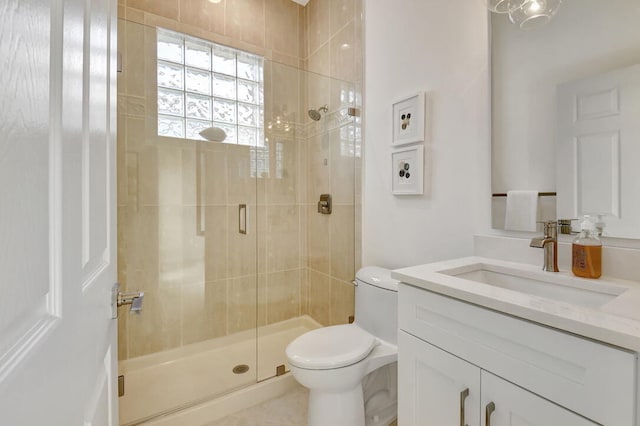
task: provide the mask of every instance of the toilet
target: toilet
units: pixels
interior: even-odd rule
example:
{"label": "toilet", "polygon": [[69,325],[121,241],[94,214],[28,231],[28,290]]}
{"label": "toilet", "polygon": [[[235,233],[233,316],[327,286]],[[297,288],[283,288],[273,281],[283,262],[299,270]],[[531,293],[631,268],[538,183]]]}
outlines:
{"label": "toilet", "polygon": [[395,419],[397,410],[397,296],[398,282],[390,278],[390,271],[379,267],[365,267],[358,271],[356,277],[355,300],[355,323],[321,328],[303,334],[288,345],[286,354],[291,371],[295,379],[309,390],[308,426],[386,426]]}

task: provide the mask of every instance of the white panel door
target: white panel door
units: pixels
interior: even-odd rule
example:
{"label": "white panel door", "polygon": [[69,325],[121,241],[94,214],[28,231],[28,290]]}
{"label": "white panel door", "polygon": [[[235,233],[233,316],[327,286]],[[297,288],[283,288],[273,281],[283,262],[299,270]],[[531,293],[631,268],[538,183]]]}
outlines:
{"label": "white panel door", "polygon": [[482,426],[596,426],[596,424],[576,414],[504,380],[485,371],[482,371]]}
{"label": "white panel door", "polygon": [[478,426],[480,423],[478,406],[480,402],[480,369],[446,352],[403,331],[399,331],[398,340],[399,351],[398,358],[398,423],[404,426],[432,426],[459,425]]}
{"label": "white panel door", "polygon": [[558,87],[558,113],[557,186],[557,218],[578,218],[581,214],[602,215],[606,224],[605,235],[640,239],[640,166],[640,122],[637,118],[640,114],[640,64],[596,76],[563,84]]}
{"label": "white panel door", "polygon": [[113,426],[117,424],[116,343],[116,320],[111,320],[111,289],[116,279],[115,196],[115,106],[116,0],[5,0],[0,3],[0,55],[3,64],[0,76],[0,424],[15,426],[69,426],[82,425]]}

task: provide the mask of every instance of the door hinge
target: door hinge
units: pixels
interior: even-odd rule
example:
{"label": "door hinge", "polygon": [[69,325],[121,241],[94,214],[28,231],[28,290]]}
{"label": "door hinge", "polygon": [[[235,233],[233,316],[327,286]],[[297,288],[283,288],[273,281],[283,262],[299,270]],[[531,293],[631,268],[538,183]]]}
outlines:
{"label": "door hinge", "polygon": [[125,384],[124,375],[119,375],[118,378],[118,396],[120,397],[124,396],[125,390]]}

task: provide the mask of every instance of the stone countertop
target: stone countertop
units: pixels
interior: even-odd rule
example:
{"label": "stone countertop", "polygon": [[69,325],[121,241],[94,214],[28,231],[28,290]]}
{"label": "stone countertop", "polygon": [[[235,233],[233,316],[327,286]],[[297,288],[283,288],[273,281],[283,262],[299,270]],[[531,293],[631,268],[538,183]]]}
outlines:
{"label": "stone countertop", "polygon": [[[393,278],[410,285],[510,315],[632,351],[640,352],[640,283],[606,277],[595,280],[575,277],[571,272],[542,272],[538,266],[479,257],[468,257],[393,270],[391,274]],[[605,302],[589,306],[574,304],[569,302],[478,282],[473,280],[454,276],[457,272],[486,268],[502,274],[510,275],[509,271],[517,270],[517,276],[542,281],[546,284],[563,286],[572,289],[586,290],[590,293],[604,297]]]}

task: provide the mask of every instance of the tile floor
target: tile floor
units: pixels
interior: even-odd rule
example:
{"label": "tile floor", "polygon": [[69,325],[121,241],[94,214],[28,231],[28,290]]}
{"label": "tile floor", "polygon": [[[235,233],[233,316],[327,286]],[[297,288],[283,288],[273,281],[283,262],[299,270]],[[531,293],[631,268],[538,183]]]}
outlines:
{"label": "tile floor", "polygon": [[[291,391],[280,397],[250,408],[207,425],[208,426],[306,426],[308,394],[308,390],[302,386],[298,386],[295,390]],[[390,426],[397,426],[397,422],[393,422]]]}
{"label": "tile floor", "polygon": [[294,390],[289,392],[280,397],[250,408],[219,420],[212,423],[206,426],[306,426],[308,393],[306,388],[299,386]]}

